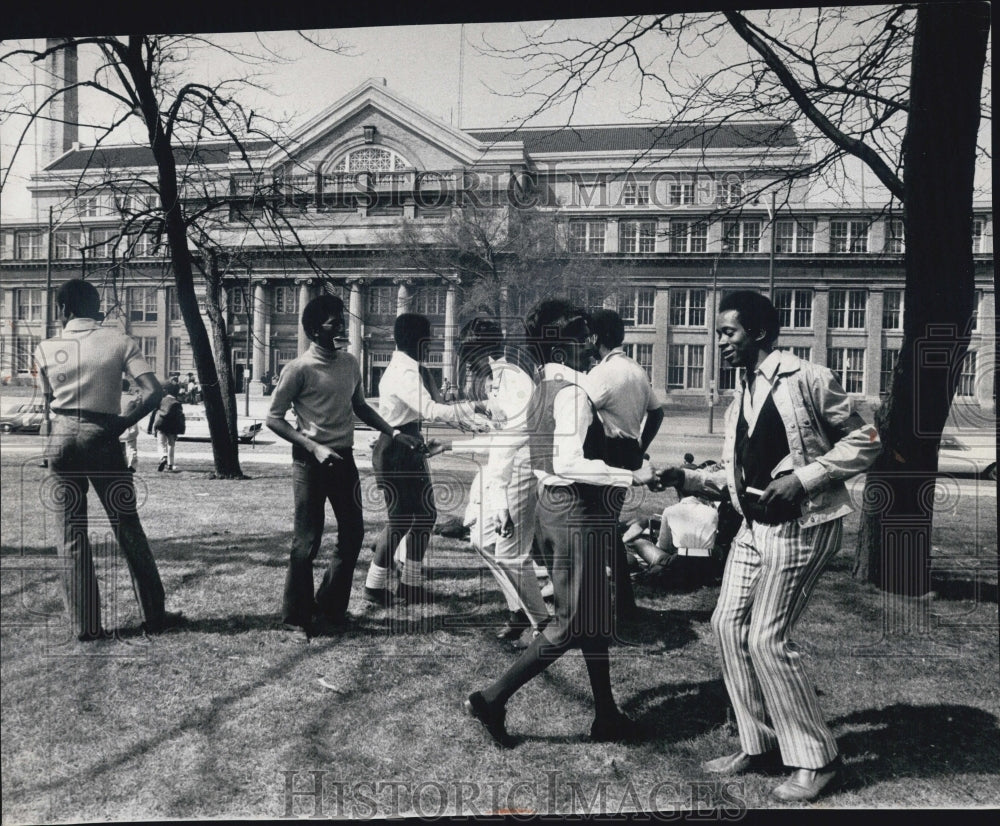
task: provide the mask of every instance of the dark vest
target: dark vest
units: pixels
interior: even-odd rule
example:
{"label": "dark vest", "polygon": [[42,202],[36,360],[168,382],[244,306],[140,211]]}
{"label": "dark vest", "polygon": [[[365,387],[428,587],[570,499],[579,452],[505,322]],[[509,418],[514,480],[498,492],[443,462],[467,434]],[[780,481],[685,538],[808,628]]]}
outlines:
{"label": "dark vest", "polygon": [[[555,425],[554,410],[554,402],[558,392],[574,383],[563,380],[543,380],[536,388],[529,412],[527,425],[530,436],[529,444],[531,465],[534,470],[541,470],[549,474],[554,474],[553,465]],[[584,457],[588,459],[603,459],[606,451],[604,429],[594,410],[593,405],[588,401],[591,413],[591,420],[583,446]],[[579,392],[584,393],[583,389],[576,385]]]}
{"label": "dark vest", "polygon": [[797,504],[792,506],[769,504],[765,509],[758,504],[757,497],[747,496],[745,488],[749,486],[764,491],[772,479],[771,472],[790,452],[783,421],[774,404],[772,395],[768,394],[759,413],[753,433],[749,435],[749,424],[741,407],[737,423],[735,452],[737,493],[742,510],[749,520],[769,524],[778,524],[796,519],[802,514]]}

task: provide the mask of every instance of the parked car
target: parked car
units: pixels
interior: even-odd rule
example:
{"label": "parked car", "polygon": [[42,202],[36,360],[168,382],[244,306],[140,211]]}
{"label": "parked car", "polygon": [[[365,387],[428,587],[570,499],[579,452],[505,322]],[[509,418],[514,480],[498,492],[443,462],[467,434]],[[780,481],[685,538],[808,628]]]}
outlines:
{"label": "parked car", "polygon": [[[211,441],[204,405],[184,405],[184,410],[186,425],[184,434],[178,436],[177,440],[194,441]],[[238,441],[243,444],[249,444],[255,441],[263,426],[262,419],[237,415],[237,423]]]}
{"label": "parked car", "polygon": [[0,416],[0,430],[5,433],[13,432],[38,433],[45,416],[45,404],[28,402],[14,405]]}
{"label": "parked car", "polygon": [[938,473],[955,474],[970,474],[993,480],[997,480],[997,458],[995,437],[988,434],[964,433],[960,436],[947,432],[942,435],[938,456]]}

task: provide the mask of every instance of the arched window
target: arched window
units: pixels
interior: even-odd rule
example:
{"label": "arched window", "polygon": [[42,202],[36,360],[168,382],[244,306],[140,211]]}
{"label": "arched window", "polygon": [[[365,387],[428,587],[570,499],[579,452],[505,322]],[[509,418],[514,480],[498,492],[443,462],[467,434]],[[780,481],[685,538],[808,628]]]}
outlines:
{"label": "arched window", "polygon": [[370,147],[362,147],[349,152],[335,164],[332,171],[336,172],[383,171],[394,171],[412,168],[411,164],[398,154],[390,149]]}

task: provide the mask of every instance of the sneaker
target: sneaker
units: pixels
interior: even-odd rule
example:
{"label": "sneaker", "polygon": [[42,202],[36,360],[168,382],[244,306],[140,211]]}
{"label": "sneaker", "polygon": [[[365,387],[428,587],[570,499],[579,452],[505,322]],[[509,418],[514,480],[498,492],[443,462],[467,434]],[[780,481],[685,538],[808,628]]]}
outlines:
{"label": "sneaker", "polygon": [[516,741],[507,732],[505,726],[506,709],[502,706],[498,709],[486,702],[480,692],[472,692],[464,703],[464,708],[468,714],[479,721],[485,728],[490,737],[495,744],[503,748],[509,748],[516,745]]}
{"label": "sneaker", "polygon": [[167,465],[167,460],[165,457],[160,460],[157,469],[158,472],[163,472]]}

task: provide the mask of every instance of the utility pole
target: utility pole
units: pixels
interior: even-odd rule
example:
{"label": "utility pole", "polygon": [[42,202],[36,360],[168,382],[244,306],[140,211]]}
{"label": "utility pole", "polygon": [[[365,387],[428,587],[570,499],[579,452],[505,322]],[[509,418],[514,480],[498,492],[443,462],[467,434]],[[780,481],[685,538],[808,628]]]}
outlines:
{"label": "utility pole", "polygon": [[716,395],[716,351],[715,332],[717,317],[718,300],[717,289],[717,271],[719,259],[718,254],[713,261],[712,270],[712,279],[710,331],[710,342],[708,350],[708,375],[709,379],[708,390],[708,433],[713,434],[714,418],[714,407]]}
{"label": "utility pole", "polygon": [[769,212],[770,222],[770,240],[769,263],[769,287],[768,296],[773,304],[774,298],[774,265],[775,255],[776,221],[775,194],[772,190],[771,197],[771,204]]}
{"label": "utility pole", "polygon": [[249,418],[251,369],[250,364],[252,340],[252,317],[253,299],[252,266],[248,264],[247,269],[247,296],[245,302],[245,310],[247,327],[244,378],[245,416]]}

